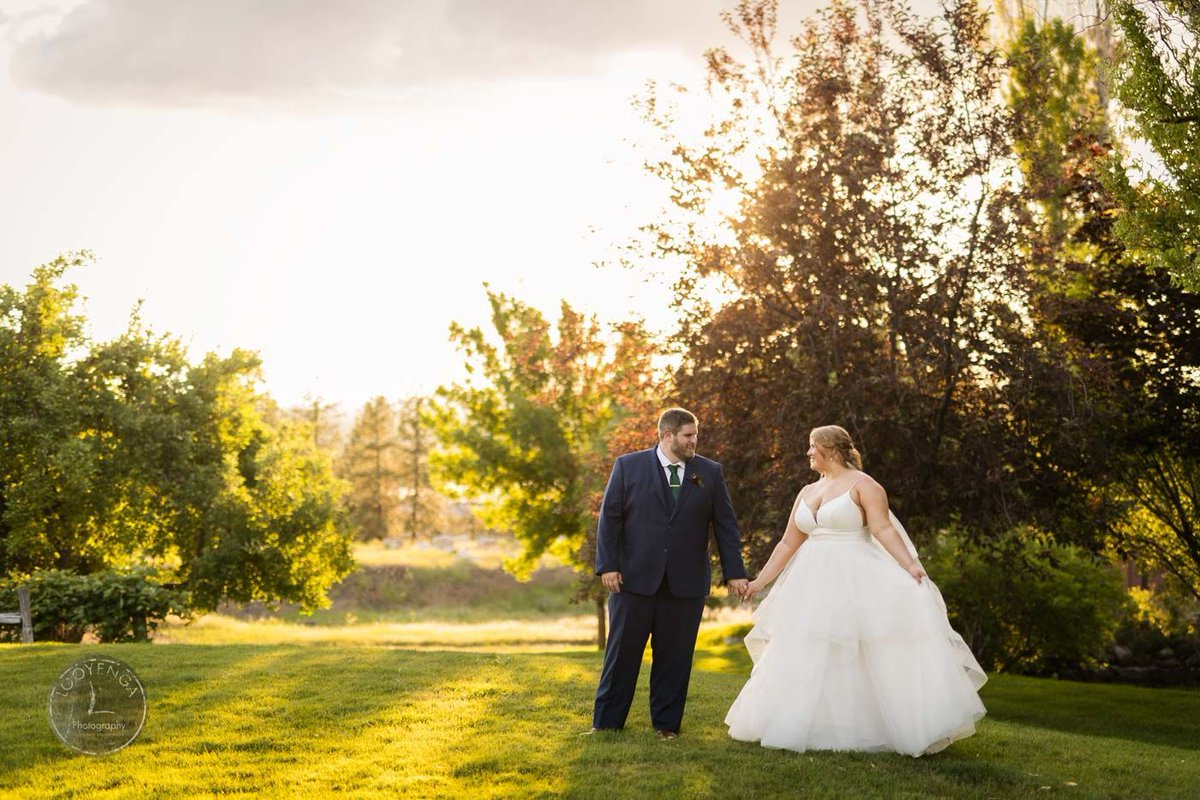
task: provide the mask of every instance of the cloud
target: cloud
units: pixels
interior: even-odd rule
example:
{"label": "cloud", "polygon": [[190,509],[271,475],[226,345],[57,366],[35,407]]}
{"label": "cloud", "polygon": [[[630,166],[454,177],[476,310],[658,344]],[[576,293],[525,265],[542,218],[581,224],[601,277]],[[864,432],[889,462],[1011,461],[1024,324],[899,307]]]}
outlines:
{"label": "cloud", "polygon": [[14,41],[9,70],[15,84],[82,103],[180,106],[265,101],[304,102],[370,93],[525,76],[573,76],[598,71],[611,57],[637,50],[677,51],[693,57],[724,38],[719,13],[731,0],[201,0],[86,0],[63,15],[57,27]]}
{"label": "cloud", "polygon": [[8,43],[17,42],[37,34],[56,24],[64,14],[64,8],[44,3],[31,4],[23,3],[18,0],[10,0],[10,8],[6,11],[0,9],[0,41]]}

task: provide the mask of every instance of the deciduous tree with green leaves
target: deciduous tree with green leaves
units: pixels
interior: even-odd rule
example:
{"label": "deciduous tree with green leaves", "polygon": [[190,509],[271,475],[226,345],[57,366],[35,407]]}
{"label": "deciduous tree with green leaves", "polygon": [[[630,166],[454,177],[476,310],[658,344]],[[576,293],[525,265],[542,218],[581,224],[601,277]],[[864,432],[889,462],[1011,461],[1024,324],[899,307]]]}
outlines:
{"label": "deciduous tree with green leaves", "polygon": [[326,590],[352,568],[346,532],[337,510],[343,486],[333,477],[329,458],[315,447],[306,431],[286,423],[270,398],[259,392],[259,361],[255,355],[239,350],[223,358],[211,354],[193,365],[177,340],[148,332],[135,314],[124,332],[110,342],[89,339],[75,286],[65,282],[65,273],[89,260],[82,255],[61,258],[35,270],[27,288],[0,287],[0,572],[10,575],[50,569],[86,574],[147,564],[156,566],[165,580],[186,591],[192,610],[211,610],[224,600],[291,601],[309,609],[327,605]]}
{"label": "deciduous tree with green leaves", "polygon": [[1123,39],[1115,67],[1116,95],[1121,105],[1132,114],[1133,133],[1152,149],[1161,163],[1146,174],[1135,174],[1119,161],[1114,163],[1107,183],[1125,207],[1116,230],[1132,252],[1155,267],[1166,269],[1184,287],[1200,292],[1200,157],[1200,25],[1200,5],[1193,0],[1113,0],[1110,7]]}
{"label": "deciduous tree with green leaves", "polygon": [[[564,301],[555,326],[537,309],[509,296],[488,290],[493,332],[453,324],[450,336],[464,354],[470,379],[440,388],[431,415],[441,446],[430,461],[441,484],[483,500],[479,514],[488,527],[512,532],[521,543],[523,551],[504,566],[516,576],[527,579],[543,555],[549,552],[591,578],[595,554],[580,551],[595,524],[598,505],[613,458],[613,445],[625,446],[622,435],[630,424],[653,427],[658,398],[652,362],[653,348],[646,331],[637,322],[618,323],[608,332],[595,317],[584,316]],[[598,641],[604,641],[604,601],[597,599]],[[649,434],[643,447],[654,441]]]}
{"label": "deciduous tree with green leaves", "polygon": [[[1020,343],[1021,303],[1028,285],[1024,244],[1029,214],[1012,147],[1013,118],[998,96],[1006,76],[1003,57],[989,39],[989,17],[974,2],[953,2],[933,18],[914,15],[901,3],[835,2],[804,20],[797,35],[780,47],[776,35],[778,3],[744,0],[727,17],[749,59],[723,48],[710,51],[704,106],[713,121],[700,135],[691,135],[672,111],[681,90],[655,90],[645,103],[646,116],[663,133],[663,156],[648,165],[668,186],[673,205],[648,225],[650,253],[680,265],[675,303],[686,312],[678,340],[686,350],[675,383],[705,424],[705,440],[735,480],[730,487],[753,563],[763,563],[777,540],[798,488],[814,479],[803,458],[809,429],[832,422],[846,426],[917,536],[959,514],[977,531],[996,531],[1031,513],[1030,491],[1043,483],[1069,508],[1080,492],[1066,491],[1052,471],[1027,472],[1028,454],[995,411],[1004,380],[999,374],[1010,337]],[[695,301],[707,282],[724,289],[720,306]]]}
{"label": "deciduous tree with green leaves", "polygon": [[[1085,45],[1085,38],[1060,20],[1037,22],[1029,15],[1016,25],[1009,45],[1012,82],[1008,100],[1020,122],[1017,149],[1028,156],[1020,162],[1043,224],[1030,249],[1037,281],[1027,309],[1040,346],[1026,356],[1038,369],[1011,370],[1013,395],[1025,395],[1023,416],[1044,451],[1093,486],[1094,528],[1108,530],[1114,551],[1173,577],[1183,588],[1200,598],[1200,536],[1195,525],[1200,452],[1200,295],[1180,288],[1142,248],[1128,248],[1120,222],[1131,213],[1112,192],[1105,167],[1128,143],[1110,138],[1103,105],[1091,89],[1100,61]],[[1103,469],[1091,470],[1060,457],[1065,452],[1081,453]],[[1065,400],[1083,413],[1067,414]]]}

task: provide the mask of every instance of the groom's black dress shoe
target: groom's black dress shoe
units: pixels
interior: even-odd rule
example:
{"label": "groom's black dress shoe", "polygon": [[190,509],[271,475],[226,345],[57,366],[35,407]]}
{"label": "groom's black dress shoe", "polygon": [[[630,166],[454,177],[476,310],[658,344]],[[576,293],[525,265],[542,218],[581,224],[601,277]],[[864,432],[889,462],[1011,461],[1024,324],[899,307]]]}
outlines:
{"label": "groom's black dress shoe", "polygon": [[656,729],[656,735],[661,739],[673,739],[678,737],[678,732],[666,729]]}

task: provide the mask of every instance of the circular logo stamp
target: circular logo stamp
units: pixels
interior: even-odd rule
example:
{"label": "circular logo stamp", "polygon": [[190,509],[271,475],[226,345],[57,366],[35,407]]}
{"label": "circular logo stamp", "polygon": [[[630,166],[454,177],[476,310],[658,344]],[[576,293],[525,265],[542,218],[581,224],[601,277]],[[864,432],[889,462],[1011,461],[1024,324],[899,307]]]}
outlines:
{"label": "circular logo stamp", "polygon": [[146,718],[147,704],[143,686],[132,668],[117,659],[100,654],[79,659],[66,668],[51,687],[48,710],[51,727],[57,737],[68,747],[87,755],[98,755],[116,752],[131,743],[140,734]]}

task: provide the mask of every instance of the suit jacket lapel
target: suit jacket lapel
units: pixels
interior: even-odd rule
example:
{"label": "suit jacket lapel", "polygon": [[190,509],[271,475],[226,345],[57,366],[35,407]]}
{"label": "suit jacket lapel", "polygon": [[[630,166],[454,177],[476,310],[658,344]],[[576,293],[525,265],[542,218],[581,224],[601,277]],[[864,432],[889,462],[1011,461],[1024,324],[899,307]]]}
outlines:
{"label": "suit jacket lapel", "polygon": [[685,464],[683,474],[681,481],[681,490],[678,499],[673,501],[673,507],[670,513],[672,521],[686,499],[689,492],[691,482],[690,477],[695,474],[694,459],[690,459],[683,464]]}

